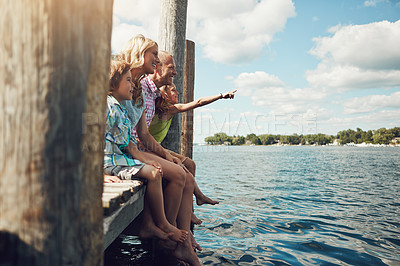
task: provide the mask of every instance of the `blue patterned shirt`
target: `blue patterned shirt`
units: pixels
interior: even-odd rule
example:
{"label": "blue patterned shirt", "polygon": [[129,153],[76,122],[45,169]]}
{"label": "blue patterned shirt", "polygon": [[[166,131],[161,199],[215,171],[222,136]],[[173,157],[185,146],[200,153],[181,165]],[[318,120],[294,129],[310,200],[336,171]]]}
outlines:
{"label": "blue patterned shirt", "polygon": [[122,105],[112,96],[107,96],[107,112],[105,134],[105,143],[104,168],[111,166],[133,166],[143,163],[137,160],[136,160],[128,153],[123,151],[128,145],[130,140],[131,141],[136,144],[137,143],[134,137],[131,132],[132,128],[132,124],[127,114],[127,109]]}

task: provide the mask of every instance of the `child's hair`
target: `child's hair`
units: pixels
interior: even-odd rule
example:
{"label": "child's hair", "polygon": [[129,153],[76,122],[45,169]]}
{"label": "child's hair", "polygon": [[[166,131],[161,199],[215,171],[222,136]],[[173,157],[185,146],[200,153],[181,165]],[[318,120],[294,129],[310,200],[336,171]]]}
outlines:
{"label": "child's hair", "polygon": [[[131,65],[127,62],[118,57],[117,58],[116,60],[111,60],[110,67],[110,71],[109,78],[110,84],[109,91],[108,95],[111,95],[112,91],[118,89],[120,83],[124,74],[126,74],[131,69]],[[139,107],[143,107],[143,101],[141,85],[140,80],[136,81],[132,81],[133,90],[133,94],[132,98],[135,102],[135,105],[139,103]]]}
{"label": "child's hair", "polygon": [[140,34],[133,37],[129,40],[127,45],[120,55],[121,59],[122,59],[126,61],[130,64],[131,64],[131,68],[137,68],[143,66],[144,62],[144,55],[147,50],[155,45],[157,45],[157,43],[149,38],[144,37],[144,36]]}
{"label": "child's hair", "polygon": [[168,106],[172,105],[171,104],[168,100],[167,90],[169,90],[169,87],[173,87],[173,85],[165,85],[160,88],[161,93],[161,97],[156,98],[155,103],[155,112],[161,120],[161,118],[162,114],[168,110]]}
{"label": "child's hair", "polygon": [[130,64],[123,60],[117,60],[111,60],[110,66],[109,81],[109,86],[110,84],[109,91],[109,95],[111,94],[113,90],[117,90],[124,74],[125,74],[129,71],[131,67]]}

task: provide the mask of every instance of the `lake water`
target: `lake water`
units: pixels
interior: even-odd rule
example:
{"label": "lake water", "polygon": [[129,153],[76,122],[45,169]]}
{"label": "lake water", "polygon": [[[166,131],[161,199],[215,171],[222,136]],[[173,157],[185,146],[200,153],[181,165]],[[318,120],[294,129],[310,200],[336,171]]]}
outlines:
{"label": "lake water", "polygon": [[[195,227],[194,234],[197,241],[204,249],[197,254],[204,265],[400,265],[400,147],[362,147],[294,146],[279,147],[273,146],[195,146],[194,159],[197,164],[197,182],[205,194],[222,202],[215,206],[195,206],[195,214],[203,220],[203,224]],[[106,254],[106,265],[151,265],[151,252],[135,237],[121,235],[116,252]]]}

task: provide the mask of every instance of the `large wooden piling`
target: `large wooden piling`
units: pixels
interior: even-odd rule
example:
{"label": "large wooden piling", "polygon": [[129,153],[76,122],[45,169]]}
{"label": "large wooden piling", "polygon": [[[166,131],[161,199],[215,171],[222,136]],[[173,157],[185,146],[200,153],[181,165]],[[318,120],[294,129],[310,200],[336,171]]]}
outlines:
{"label": "large wooden piling", "polygon": [[[177,73],[174,79],[174,83],[180,95],[178,100],[182,103],[184,73],[186,28],[187,6],[187,0],[161,0],[160,3],[161,10],[159,28],[159,48],[172,54],[174,57]],[[170,128],[166,137],[162,143],[163,146],[178,153],[180,152],[181,126],[181,114],[178,114],[173,117]]]}
{"label": "large wooden piling", "polygon": [[[183,98],[183,103],[193,102],[194,98],[194,89],[195,67],[195,42],[188,40],[186,40],[185,59],[185,68]],[[191,110],[186,112],[182,113],[182,125],[181,148],[181,154],[187,157],[192,158],[193,152],[193,110]]]}
{"label": "large wooden piling", "polygon": [[103,240],[102,175],[105,105],[109,66],[113,0],[70,0],[66,1],[44,0],[15,0],[2,2],[0,13],[0,89],[0,111],[2,116],[0,129],[0,264],[13,265],[102,265]]}

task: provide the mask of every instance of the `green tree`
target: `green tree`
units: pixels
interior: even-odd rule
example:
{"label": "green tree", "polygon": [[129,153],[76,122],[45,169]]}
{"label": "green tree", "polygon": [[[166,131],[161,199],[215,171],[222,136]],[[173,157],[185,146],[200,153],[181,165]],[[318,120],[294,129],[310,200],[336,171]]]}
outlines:
{"label": "green tree", "polygon": [[393,134],[395,138],[398,137],[400,137],[400,127],[397,127],[393,128],[388,130],[388,131]]}
{"label": "green tree", "polygon": [[389,144],[394,137],[394,134],[390,131],[385,128],[381,128],[379,129],[374,131],[373,134],[373,142],[376,144]]}
{"label": "green tree", "polygon": [[241,145],[245,144],[245,137],[243,136],[234,136],[232,140],[232,145]]}
{"label": "green tree", "polygon": [[373,135],[372,130],[368,130],[367,132],[363,132],[362,136],[361,137],[361,142],[370,143],[372,142],[372,137]]}
{"label": "green tree", "polygon": [[276,142],[275,140],[275,136],[273,135],[267,134],[262,135],[258,136],[260,141],[262,145],[270,145],[275,143]]}
{"label": "green tree", "polygon": [[256,145],[260,145],[261,143],[260,139],[253,133],[249,134],[248,134],[245,139],[249,141],[251,142],[249,143]]}
{"label": "green tree", "polygon": [[338,132],[337,137],[338,138],[340,143],[343,144],[349,143],[351,142],[355,142],[356,144],[356,132],[354,130],[350,129],[346,130],[345,130]]}

